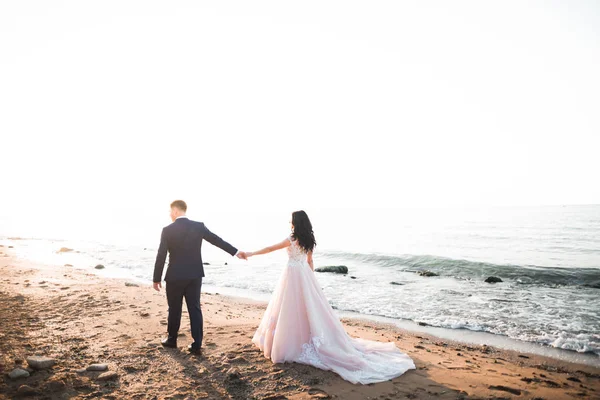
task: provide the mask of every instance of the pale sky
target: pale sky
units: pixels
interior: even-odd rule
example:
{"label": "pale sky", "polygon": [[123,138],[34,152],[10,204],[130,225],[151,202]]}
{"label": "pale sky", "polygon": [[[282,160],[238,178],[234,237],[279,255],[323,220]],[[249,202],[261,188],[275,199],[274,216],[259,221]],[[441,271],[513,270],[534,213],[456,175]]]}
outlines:
{"label": "pale sky", "polygon": [[411,207],[417,206],[600,203],[600,6],[594,1],[531,2],[515,1],[490,2],[424,1],[183,2],[121,1],[4,1],[0,3],[0,158],[2,169],[0,215],[10,215],[23,208],[33,215],[72,212],[90,215],[165,214],[169,202],[179,197],[209,213],[265,211],[287,212],[296,209]]}

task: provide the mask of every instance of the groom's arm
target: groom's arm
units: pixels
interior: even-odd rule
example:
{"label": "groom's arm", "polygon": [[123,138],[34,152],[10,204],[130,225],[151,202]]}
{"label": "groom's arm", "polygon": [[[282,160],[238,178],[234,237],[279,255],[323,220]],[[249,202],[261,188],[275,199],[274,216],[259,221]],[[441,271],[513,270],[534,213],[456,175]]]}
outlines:
{"label": "groom's arm", "polygon": [[163,229],[159,247],[156,259],[153,278],[153,282],[156,283],[161,282],[164,265],[166,260],[168,248],[166,238],[166,233],[164,227]]}
{"label": "groom's arm", "polygon": [[215,246],[220,248],[228,253],[234,257],[238,252],[237,248],[236,248],[213,233],[203,224],[204,230],[204,237],[207,241]]}

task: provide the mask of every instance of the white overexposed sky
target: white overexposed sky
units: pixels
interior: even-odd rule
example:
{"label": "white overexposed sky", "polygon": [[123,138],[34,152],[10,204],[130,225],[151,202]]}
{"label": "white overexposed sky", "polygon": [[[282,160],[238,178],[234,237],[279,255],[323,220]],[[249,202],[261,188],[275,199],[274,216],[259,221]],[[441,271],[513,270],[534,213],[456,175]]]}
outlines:
{"label": "white overexposed sky", "polygon": [[307,209],[600,203],[600,3],[593,1],[418,1],[337,1],[269,2],[121,1],[1,1],[0,8],[0,155],[1,178],[0,215],[12,215],[24,208],[31,215],[62,214],[121,217],[133,214],[165,217],[168,202],[180,197],[207,213],[285,211]]}

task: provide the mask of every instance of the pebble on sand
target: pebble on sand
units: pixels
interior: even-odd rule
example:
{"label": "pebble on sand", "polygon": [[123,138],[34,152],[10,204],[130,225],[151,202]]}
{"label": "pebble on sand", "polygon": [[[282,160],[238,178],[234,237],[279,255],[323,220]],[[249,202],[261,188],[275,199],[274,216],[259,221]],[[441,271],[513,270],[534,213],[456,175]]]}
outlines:
{"label": "pebble on sand", "polygon": [[47,357],[41,356],[32,356],[27,358],[27,362],[30,367],[37,370],[41,370],[51,368],[55,363],[55,359]]}
{"label": "pebble on sand", "polygon": [[110,372],[105,372],[99,375],[97,379],[101,381],[105,381],[115,379],[119,376],[117,372],[113,371],[108,371]]}
{"label": "pebble on sand", "polygon": [[106,364],[92,364],[85,369],[88,371],[107,371],[108,369],[108,365]]}
{"label": "pebble on sand", "polygon": [[30,376],[30,374],[29,372],[25,370],[20,368],[17,368],[15,369],[9,373],[9,378],[14,379],[25,378]]}

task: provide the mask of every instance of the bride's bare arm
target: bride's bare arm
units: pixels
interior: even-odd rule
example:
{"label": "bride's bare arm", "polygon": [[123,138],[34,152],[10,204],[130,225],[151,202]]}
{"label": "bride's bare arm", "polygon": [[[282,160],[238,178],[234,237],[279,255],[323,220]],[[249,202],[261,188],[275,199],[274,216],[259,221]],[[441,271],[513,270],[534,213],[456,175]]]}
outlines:
{"label": "bride's bare arm", "polygon": [[313,254],[313,253],[311,250],[307,255],[307,261],[311,269],[312,270],[314,271]]}
{"label": "bride's bare arm", "polygon": [[285,248],[290,246],[290,240],[286,238],[286,239],[279,243],[262,249],[258,251],[245,253],[247,257],[249,257],[257,255],[265,254],[281,249]]}

